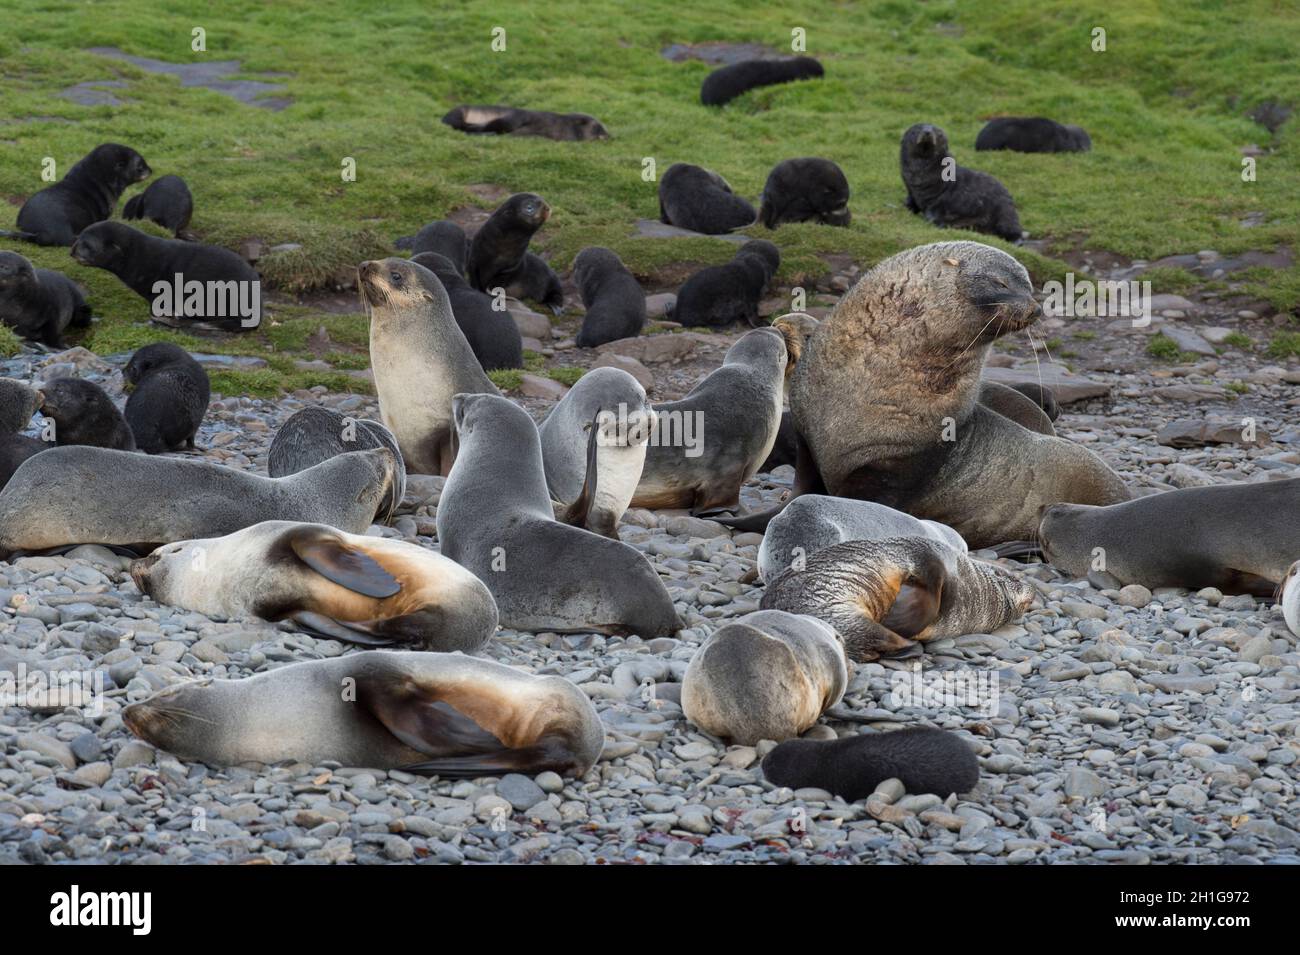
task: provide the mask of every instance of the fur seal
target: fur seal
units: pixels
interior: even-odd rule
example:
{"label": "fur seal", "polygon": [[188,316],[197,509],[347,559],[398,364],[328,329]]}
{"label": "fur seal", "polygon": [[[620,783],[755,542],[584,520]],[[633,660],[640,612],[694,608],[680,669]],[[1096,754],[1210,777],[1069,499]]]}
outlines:
{"label": "fur seal", "polygon": [[182,758],[225,767],[247,762],[274,763],[289,760],[317,765],[327,761],[452,778],[469,778],[515,772],[531,775],[547,770],[580,777],[595,763],[603,746],[604,728],[589,698],[563,677],[534,675],[491,661],[457,654],[410,651],[367,651],[285,666],[241,680],[202,680],[176,684],[122,710],[123,723],[137,736]]}
{"label": "fur seal", "polygon": [[578,347],[592,348],[608,342],[639,335],[645,323],[647,315],[645,297],[637,280],[613,251],[599,246],[582,249],[573,262],[573,279],[580,292],[586,313],[575,340]]}
{"label": "fur seal", "polygon": [[289,619],[318,635],[353,643],[378,646],[410,641],[425,650],[474,652],[483,646],[497,629],[496,603],[484,584],[461,566],[433,551],[404,541],[349,534],[321,524],[267,521],[219,538],[169,543],[131,565],[130,573],[138,588],[159,603],[229,620],[258,617],[269,620]]}
{"label": "fur seal", "polygon": [[480,365],[463,333],[457,327],[449,298],[437,277],[424,266],[399,258],[362,262],[358,269],[358,285],[370,316],[370,353],[382,420],[397,440],[408,472],[448,475],[454,458],[453,446],[452,396],[458,393],[499,393]]}
{"label": "fur seal", "polygon": [[67,377],[49,380],[40,386],[44,399],[40,411],[54,422],[54,438],[57,446],[81,445],[135,452],[136,444],[131,429],[122,413],[103,389],[92,382],[76,378]]}
{"label": "fur seal", "polygon": [[491,134],[508,134],[543,137],[559,141],[589,141],[609,138],[609,133],[600,121],[588,114],[576,113],[564,114],[499,106],[460,105],[455,107],[442,117],[443,123],[463,132]]}
{"label": "fur seal", "polygon": [[1293,635],[1300,636],[1300,585],[1296,584],[1300,576],[1300,560],[1290,566],[1279,588],[1278,601],[1281,605],[1286,623]]}
{"label": "fur seal", "polygon": [[148,345],[135,352],[123,370],[123,378],[131,391],[125,407],[125,416],[139,449],[150,454],[195,448],[195,437],[209,406],[211,386],[206,371],[188,352],[175,344],[162,342]]}
{"label": "fur seal", "polygon": [[634,633],[646,639],[669,635],[681,627],[672,599],[648,559],[629,545],[555,521],[546,483],[537,428],[525,410],[500,395],[460,394],[453,401],[460,452],[440,498],[436,520],[441,552],[482,578],[497,600],[502,626],[527,631]]}
{"label": "fur seal", "polygon": [[21,207],[17,217],[17,232],[2,233],[42,245],[71,246],[78,235],[91,224],[109,219],[122,192],[130,185],[148,178],[153,172],[141,155],[127,146],[109,143],[100,145],[70,168],[61,181],[34,194]]}
{"label": "fur seal", "polygon": [[963,554],[968,552],[966,542],[953,529],[937,522],[920,519],[877,503],[812,494],[794,499],[768,526],[759,550],[758,565],[760,580],[770,582],[795,565],[800,565],[812,554],[848,540],[881,540],[898,537],[921,537],[943,543]]}
{"label": "fur seal", "polygon": [[966,229],[996,235],[1012,243],[1022,237],[1022,229],[1013,199],[1003,184],[991,175],[956,165],[949,152],[947,138],[942,129],[929,124],[917,124],[908,129],[902,139],[900,151],[902,178],[907,191],[906,207],[939,227]]}
{"label": "fur seal", "polygon": [[557,314],[563,310],[563,290],[558,277],[546,263],[527,249],[533,236],[550,215],[551,209],[541,197],[531,193],[519,193],[508,198],[476,232],[470,244],[465,277],[475,289],[490,293],[497,288],[503,288],[506,294],[517,298],[533,300],[549,307]]}
{"label": "fur seal", "polygon": [[725,234],[756,222],[757,214],[749,202],[734,193],[724,178],[715,172],[696,165],[675,162],[662,176],[658,191],[661,222],[704,234]]}
{"label": "fur seal", "polygon": [[178,236],[190,225],[193,211],[193,197],[184,180],[175,175],[165,175],[151,183],[144,191],[128,200],[123,209],[122,216],[124,220],[148,219]]}
{"label": "fur seal", "polygon": [[14,379],[0,378],[0,490],[4,487],[21,464],[30,457],[51,447],[45,442],[17,433],[28,427],[32,417],[44,401],[43,394]]}
{"label": "fur seal", "polygon": [[1172,490],[1104,507],[1057,503],[1043,509],[1038,535],[1046,560],[1071,576],[1083,577],[1096,568],[1093,561],[1104,561],[1104,570],[1123,582],[1155,587],[1217,588],[1224,592],[1272,596],[1300,550],[1300,478],[1262,483],[1228,484]]}
{"label": "fur seal", "polygon": [[395,461],[394,480],[383,509],[384,514],[393,515],[405,496],[406,478],[405,463],[395,438],[389,430],[380,423],[364,419],[352,419],[332,409],[317,406],[301,409],[289,418],[276,433],[268,453],[267,462],[268,475],[275,479],[298,473],[344,453],[384,448],[391,452]]}
{"label": "fur seal", "polygon": [[811,727],[826,710],[840,701],[848,685],[848,670],[843,646],[833,629],[816,618],[760,609],[718,628],[692,658],[681,683],[681,705],[686,718],[706,732],[736,745],[754,745],[763,739],[782,741],[799,735]]}
{"label": "fur seal", "polygon": [[1034,383],[1020,383],[1007,386],[1032,400],[1053,423],[1060,417],[1061,409],[1054,391],[1049,387]]}
{"label": "fur seal", "polygon": [[880,783],[892,778],[900,780],[909,794],[931,793],[946,796],[973,790],[979,781],[979,764],[973,749],[957,734],[930,728],[910,728],[890,732],[866,733],[835,740],[790,740],[779,744],[762,761],[763,774],[773,784],[793,789],[809,787],[823,789],[849,802],[869,797]]}
{"label": "fur seal", "polygon": [[[121,222],[100,222],[86,228],[77,238],[70,253],[78,263],[108,271],[152,305],[156,317],[205,321],[225,330],[244,330],[256,327],[262,321],[260,277],[239,255],[225,248],[193,242],[153,237]],[[205,291],[193,296],[187,288],[177,294],[173,291],[179,274],[184,286],[201,282]],[[160,283],[168,289],[164,294],[155,289]]]}
{"label": "fur seal", "polygon": [[728,349],[721,366],[709,374],[682,399],[654,406],[658,419],[658,439],[648,448],[642,476],[630,506],[652,509],[690,508],[696,513],[736,506],[741,485],[754,474],[772,449],[780,425],[787,358],[786,338],[776,328],[764,327],[749,331]]}
{"label": "fur seal", "polygon": [[451,261],[457,272],[464,278],[467,265],[469,249],[469,241],[463,229],[457,223],[447,220],[437,220],[423,227],[414,237],[411,244],[413,257],[425,253],[432,253],[440,255]]}
{"label": "fur seal", "polygon": [[518,327],[508,311],[495,309],[490,296],[471,287],[450,259],[437,253],[423,252],[413,256],[411,260],[434,273],[447,294],[455,321],[466,339],[484,371],[523,367],[522,338]]}
{"label": "fur seal", "polygon": [[1073,125],[1064,125],[1053,120],[1041,117],[1000,117],[991,120],[982,128],[975,142],[975,150],[1011,150],[1028,153],[1051,152],[1088,151],[1091,147],[1090,137],[1083,128]]}
{"label": "fur seal", "polygon": [[804,79],[821,78],[824,74],[824,69],[817,59],[805,56],[776,59],[751,59],[728,65],[715,70],[708,75],[702,83],[700,95],[702,104],[708,106],[720,106],[752,89],[764,86],[781,84]]}
{"label": "fur seal", "polygon": [[222,536],[266,520],[292,520],[326,524],[350,533],[364,533],[391,490],[396,464],[391,453],[383,449],[346,453],[290,477],[272,479],[205,461],[153,456],[95,447],[54,447],[23,463],[0,495],[0,556],[17,550],[36,551],[77,544],[119,545],[144,553],[175,541]]}
{"label": "fur seal", "polygon": [[14,252],[0,251],[0,320],[23,338],[41,342],[55,348],[62,347],[62,335],[68,326],[86,327],[91,324],[92,314],[78,286],[70,279],[56,271],[35,268],[29,260]]}
{"label": "fur seal", "polygon": [[770,230],[783,223],[813,221],[835,226],[849,226],[852,214],[848,208],[850,190],[847,178],[837,163],[821,158],[807,157],[782,161],[773,167],[766,181],[761,198],[758,220]]}
{"label": "fur seal", "polygon": [[904,537],[879,540],[849,540],[819,551],[806,558],[801,569],[789,569],[768,584],[760,607],[813,615],[831,625],[843,640],[849,660],[865,663],[931,640],[992,631],[1024,615],[1036,592],[1024,580],[996,564],[975,560],[943,543],[928,538]]}
{"label": "fur seal", "polygon": [[655,429],[656,416],[641,385],[627,372],[609,366],[590,370],[563,396],[538,428],[546,482],[552,498],[562,504],[556,511],[558,519],[618,540],[617,524],[631,501],[641,477],[649,440]]}
{"label": "fur seal", "polygon": [[723,265],[706,267],[690,276],[679,290],[671,318],[682,325],[721,327],[740,321],[754,327],[758,322],[758,305],[768,284],[780,265],[780,252],[773,243],[760,239],[750,239],[743,244],[730,262]]}

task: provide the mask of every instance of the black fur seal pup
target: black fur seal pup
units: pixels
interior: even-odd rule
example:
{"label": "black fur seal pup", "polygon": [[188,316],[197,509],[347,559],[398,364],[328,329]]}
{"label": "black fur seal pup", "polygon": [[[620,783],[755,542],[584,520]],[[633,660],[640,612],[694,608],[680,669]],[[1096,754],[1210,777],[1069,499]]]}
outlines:
{"label": "black fur seal pup", "polygon": [[782,161],[773,167],[766,181],[761,198],[758,219],[766,228],[773,229],[782,223],[813,221],[835,226],[848,226],[852,220],[848,205],[850,190],[846,176],[836,163],[822,158],[808,157]]}
{"label": "black fur seal pup", "polygon": [[153,343],[136,351],[123,369],[123,377],[130,391],[124,411],[139,450],[151,454],[194,448],[196,434],[207,411],[210,399],[210,382],[205,369],[184,349],[172,343]]}
{"label": "black fur seal pup", "polygon": [[35,268],[29,260],[14,252],[0,251],[0,320],[22,337],[57,348],[62,347],[62,334],[69,326],[86,327],[91,324],[91,311],[77,285],[70,279],[56,271]]}
{"label": "black fur seal pup", "polygon": [[573,262],[573,279],[579,289],[586,311],[582,326],[576,337],[578,347],[591,348],[608,342],[638,336],[645,323],[647,314],[644,294],[638,282],[613,251],[601,247],[591,247],[582,250]]}
{"label": "black fur seal pup", "polygon": [[480,228],[471,241],[465,277],[474,288],[491,294],[494,288],[503,288],[507,295],[539,302],[558,314],[563,308],[563,291],[559,278],[543,260],[528,251],[528,245],[535,233],[550,216],[550,208],[541,197],[531,193],[520,193],[509,197]]}
{"label": "black fur seal pup", "polygon": [[900,156],[902,178],[907,191],[906,207],[939,227],[967,229],[998,236],[1010,242],[1020,239],[1023,232],[1013,199],[1003,184],[991,175],[956,165],[949,152],[948,141],[943,130],[930,124],[917,124],[908,129],[902,138]]}
{"label": "black fur seal pup", "polygon": [[179,236],[190,224],[193,211],[193,197],[188,187],[182,179],[175,175],[165,175],[154,181],[141,193],[128,200],[123,209],[122,218],[126,220],[148,219]]}
{"label": "black fur seal pup", "polygon": [[61,447],[76,445],[114,449],[124,451],[136,451],[136,445],[131,429],[122,413],[103,389],[92,382],[71,377],[53,379],[40,386],[44,399],[40,411],[54,422],[55,443]]}
{"label": "black fur seal pup", "polygon": [[704,268],[690,276],[680,288],[671,316],[672,320],[687,326],[723,327],[740,321],[752,327],[759,323],[758,306],[768,284],[780,266],[780,251],[772,242],[760,239],[751,239],[741,246],[730,263]]}
{"label": "black fur seal pup", "polygon": [[795,739],[780,743],[762,761],[763,776],[776,785],[796,789],[808,787],[822,789],[851,802],[869,797],[880,783],[892,778],[899,779],[910,794],[932,793],[943,796],[973,790],[979,781],[979,764],[974,751],[958,734],[931,728],[910,728],[890,732],[872,733],[827,741]]}
{"label": "black fur seal pup", "polygon": [[1083,128],[1073,125],[1064,125],[1053,120],[1041,117],[1001,117],[990,120],[981,130],[975,142],[975,150],[1012,150],[1026,153],[1088,151],[1091,147],[1090,137]]}
{"label": "black fur seal pup", "polygon": [[664,173],[659,185],[660,218],[664,223],[705,234],[724,234],[753,224],[758,216],[750,203],[733,192],[729,184],[717,173],[699,166],[676,162]]}
{"label": "black fur seal pup", "polygon": [[384,514],[393,515],[405,495],[406,479],[405,464],[395,437],[383,424],[366,419],[352,419],[335,410],[318,406],[304,408],[294,413],[277,431],[267,455],[267,470],[270,477],[279,478],[298,473],[339,455],[353,451],[387,448],[394,456],[396,463],[393,486],[384,508]]}
{"label": "black fur seal pup", "polygon": [[813,78],[822,78],[825,70],[817,59],[805,56],[776,59],[752,59],[724,66],[710,73],[702,83],[700,97],[704,106],[720,106],[754,88]]}
{"label": "black fur seal pup", "polygon": [[428,253],[441,255],[452,262],[458,274],[465,276],[469,252],[469,241],[463,229],[457,223],[447,220],[437,220],[423,227],[414,237],[411,244],[413,256]]}
{"label": "black fur seal pup", "polygon": [[[227,330],[244,330],[256,327],[261,321],[261,291],[259,274],[238,255],[225,248],[192,242],[153,237],[121,222],[100,222],[81,232],[71,251],[72,257],[82,264],[111,272],[132,290],[156,307],[155,317],[205,321]],[[182,276],[183,285],[202,282],[205,292],[193,297],[186,288],[180,296],[173,293],[177,275]],[[167,287],[165,294],[155,290],[159,282]],[[170,303],[170,308],[158,304],[160,299]]]}
{"label": "black fur seal pup", "polygon": [[500,369],[515,369],[523,367],[522,338],[518,327],[508,311],[494,309],[492,297],[471,287],[458,270],[453,261],[437,253],[425,252],[413,256],[411,261],[432,271],[443,285],[452,307],[453,317],[485,372]]}
{"label": "black fur seal pup", "polygon": [[443,123],[463,132],[474,134],[508,134],[543,137],[559,141],[589,141],[609,138],[608,130],[595,117],[580,113],[558,113],[498,106],[459,105],[442,117]]}
{"label": "black fur seal pup", "polygon": [[91,224],[109,219],[123,191],[130,185],[147,179],[153,172],[141,155],[129,147],[112,143],[99,146],[73,166],[61,181],[34,194],[22,205],[17,218],[17,231],[0,233],[34,242],[41,245],[71,246],[79,234]]}
{"label": "black fur seal pup", "polygon": [[44,400],[43,394],[14,379],[0,378],[0,490],[21,464],[30,457],[51,447],[48,443],[17,433],[26,428]]}

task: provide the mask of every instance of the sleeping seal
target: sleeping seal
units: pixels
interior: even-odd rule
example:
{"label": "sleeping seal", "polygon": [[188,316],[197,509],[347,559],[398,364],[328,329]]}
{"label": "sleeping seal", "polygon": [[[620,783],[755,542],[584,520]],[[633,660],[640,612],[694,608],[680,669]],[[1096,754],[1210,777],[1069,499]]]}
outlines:
{"label": "sleeping seal", "polygon": [[1091,147],[1090,137],[1084,129],[1075,125],[1065,125],[1045,117],[999,117],[991,120],[982,128],[975,142],[975,150],[1011,150],[1028,153],[1048,152],[1088,151]]}
{"label": "sleeping seal", "polygon": [[763,774],[771,783],[792,789],[820,788],[851,802],[869,797],[880,783],[892,778],[900,780],[909,794],[933,793],[944,797],[973,790],[979,781],[979,765],[974,750],[958,734],[930,728],[909,728],[888,732],[874,732],[833,740],[789,740],[775,747],[762,762]]}

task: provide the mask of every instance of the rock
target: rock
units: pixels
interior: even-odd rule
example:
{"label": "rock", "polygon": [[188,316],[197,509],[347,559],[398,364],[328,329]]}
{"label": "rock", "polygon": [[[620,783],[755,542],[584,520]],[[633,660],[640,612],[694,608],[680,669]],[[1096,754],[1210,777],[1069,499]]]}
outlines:
{"label": "rock", "polygon": [[644,364],[636,359],[622,354],[606,353],[593,363],[592,368],[612,367],[628,372],[648,392],[654,388],[654,376]]}
{"label": "rock", "polygon": [[1059,364],[1045,362],[1040,365],[1029,365],[1012,368],[984,367],[982,378],[1008,385],[1031,384],[1041,384],[1051,389],[1059,404],[1068,404],[1092,398],[1102,397],[1110,393],[1111,385],[1074,374]]}
{"label": "rock", "polygon": [[1166,466],[1166,480],[1176,488],[1189,488],[1214,486],[1220,482],[1207,473],[1189,465],[1179,462]]}
{"label": "rock", "polygon": [[544,800],[546,794],[540,786],[527,776],[512,773],[503,776],[496,786],[497,794],[508,801],[516,811],[523,811]]}
{"label": "rock", "polygon": [[693,356],[699,348],[699,337],[693,333],[678,333],[651,335],[616,340],[597,346],[596,351],[601,354],[614,354],[635,359],[646,364],[654,364],[681,360]]}
{"label": "rock", "polygon": [[1171,787],[1166,797],[1169,803],[1180,808],[1200,809],[1208,802],[1208,797],[1202,789],[1186,783],[1180,783]]}
{"label": "rock", "polygon": [[522,375],[520,389],[521,393],[528,397],[549,399],[557,401],[567,393],[568,387],[557,381],[526,373]]}
{"label": "rock", "polygon": [[536,339],[543,343],[549,342],[552,337],[552,325],[548,318],[532,310],[516,300],[507,298],[506,303],[511,317],[514,321],[522,337]]}
{"label": "rock", "polygon": [[652,321],[666,317],[675,307],[677,297],[676,293],[659,293],[646,296],[646,311],[648,320]]}
{"label": "rock", "polygon": [[131,740],[122,745],[113,761],[114,769],[128,768],[151,764],[154,760],[154,748],[143,742],[138,740]]}
{"label": "rock", "polygon": [[1181,351],[1214,357],[1217,353],[1211,344],[1191,329],[1169,324],[1162,327],[1162,333],[1176,344]]}
{"label": "rock", "polygon": [[1184,448],[1224,445],[1261,446],[1272,444],[1272,438],[1265,432],[1257,428],[1254,432],[1254,441],[1245,441],[1244,426],[1240,420],[1198,418],[1194,419],[1179,419],[1166,424],[1157,432],[1156,440],[1159,444],[1176,448]]}
{"label": "rock", "polygon": [[1140,584],[1130,584],[1120,588],[1116,602],[1123,606],[1134,608],[1141,608],[1150,604],[1152,597],[1151,590]]}
{"label": "rock", "polygon": [[1087,800],[1099,798],[1108,791],[1108,786],[1098,775],[1090,770],[1080,768],[1076,768],[1069,771],[1063,787],[1067,796],[1078,799]]}
{"label": "rock", "polygon": [[70,747],[65,743],[53,736],[46,733],[35,732],[33,733],[20,733],[15,740],[18,750],[31,750],[53,759],[69,770],[76,768],[77,761]]}

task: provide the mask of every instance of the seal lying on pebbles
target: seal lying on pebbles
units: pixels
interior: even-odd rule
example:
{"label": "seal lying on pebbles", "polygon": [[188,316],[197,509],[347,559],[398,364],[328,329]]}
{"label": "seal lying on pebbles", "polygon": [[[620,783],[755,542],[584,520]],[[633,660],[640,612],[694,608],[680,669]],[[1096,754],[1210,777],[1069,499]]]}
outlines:
{"label": "seal lying on pebbles", "polygon": [[865,662],[935,639],[990,632],[1020,617],[1031,604],[1035,591],[1022,579],[996,564],[975,560],[945,544],[928,538],[907,537],[878,540],[851,540],[823,549],[806,558],[801,569],[789,569],[768,584],[760,606],[815,616],[836,628],[852,661]]}
{"label": "seal lying on pebbles", "polygon": [[840,701],[847,687],[848,673],[843,646],[832,628],[815,618],[762,609],[721,626],[693,656],[681,683],[681,706],[686,717],[705,732],[738,745],[753,745],[764,738],[778,741],[795,737],[810,728],[827,709]]}
{"label": "seal lying on pebbles", "polygon": [[204,461],[146,455],[94,447],[76,446],[50,449],[23,463],[0,495],[0,556],[19,550],[37,551],[78,544],[119,545],[144,553],[170,542],[225,535],[267,520],[288,520],[326,524],[351,533],[365,532],[394,482],[395,459],[387,450],[360,451],[341,455],[291,477],[273,479]]}
{"label": "seal lying on pebbles", "polygon": [[700,96],[702,104],[708,106],[722,105],[754,88],[813,78],[821,78],[824,74],[824,68],[815,58],[805,56],[776,59],[754,59],[728,65],[711,72],[702,83]]}
{"label": "seal lying on pebbles", "polygon": [[1296,584],[1300,577],[1300,560],[1290,566],[1279,588],[1278,601],[1281,605],[1287,625],[1293,635],[1300,636],[1300,584]]}
{"label": "seal lying on pebbles", "polygon": [[435,275],[426,268],[399,257],[360,263],[357,281],[370,318],[370,353],[381,418],[398,442],[407,469],[413,473],[448,475],[454,458],[453,446],[452,397],[458,393],[499,393],[482,368],[465,337],[456,324],[448,295]]}
{"label": "seal lying on pebbles", "polygon": [[154,181],[141,193],[131,198],[124,206],[122,216],[124,220],[148,219],[178,236],[190,225],[193,211],[193,197],[188,187],[182,179],[175,175],[165,175]]}
{"label": "seal lying on pebbles", "polygon": [[779,224],[812,221],[835,226],[848,226],[852,220],[848,205],[850,190],[846,176],[836,163],[822,158],[807,157],[782,161],[773,167],[766,181],[761,198],[758,220],[769,229],[776,228]]}
{"label": "seal lying on pebbles", "polygon": [[640,482],[630,506],[653,509],[690,508],[697,513],[736,506],[741,485],[752,476],[771,451],[779,429],[787,361],[786,337],[777,328],[765,327],[749,331],[727,350],[723,363],[680,400],[655,406],[658,422],[657,440],[648,448]]}
{"label": "seal lying on pebbles", "polygon": [[152,454],[195,447],[195,438],[210,403],[210,383],[206,371],[186,350],[172,343],[153,343],[136,351],[123,370],[123,378],[131,392],[125,408],[125,416],[140,450]]}
{"label": "seal lying on pebbles", "polygon": [[499,395],[456,395],[454,409],[460,451],[437,506],[437,530],[442,553],[469,569],[487,584],[497,602],[503,627],[528,631],[634,633],[646,639],[670,635],[681,626],[669,594],[648,560],[632,546],[555,521],[545,478],[538,432],[526,410]]}
{"label": "seal lying on pebbles", "polygon": [[412,257],[427,253],[438,254],[451,261],[458,274],[464,277],[466,271],[469,251],[469,241],[463,229],[457,223],[447,220],[437,220],[423,227],[412,239]]}
{"label": "seal lying on pebbles", "polygon": [[641,385],[627,372],[610,367],[592,369],[574,385],[548,415],[538,428],[546,480],[551,497],[561,505],[556,508],[557,518],[617,540],[619,520],[632,499],[643,470],[648,443],[655,430],[656,416]]}
{"label": "seal lying on pebbles", "polygon": [[497,627],[496,603],[484,584],[463,567],[433,551],[404,541],[349,534],[321,524],[267,521],[219,538],[169,543],[131,565],[130,573],[140,591],[160,603],[211,616],[237,620],[252,617],[274,620],[289,619],[317,635],[363,645],[419,644],[424,650],[475,652],[487,642]]}
{"label": "seal lying on pebbles", "polygon": [[78,286],[70,279],[56,271],[35,268],[29,260],[14,252],[0,251],[0,322],[12,328],[18,336],[57,348],[62,346],[62,334],[69,326],[86,327],[91,324],[92,314]]}
{"label": "seal lying on pebbles", "polygon": [[928,124],[917,124],[907,130],[902,139],[900,158],[903,181],[907,191],[906,207],[939,227],[967,229],[992,234],[1013,242],[1021,238],[1022,230],[1013,199],[1003,184],[989,174],[957,166],[949,153],[946,135],[938,127]]}
{"label": "seal lying on pebbles", "polygon": [[508,296],[540,302],[557,314],[563,310],[563,290],[558,277],[546,262],[527,250],[532,237],[550,216],[550,208],[541,197],[531,193],[521,193],[510,196],[476,232],[470,245],[465,277],[473,287],[481,291],[491,293],[497,288],[502,288]]}
{"label": "seal lying on pebbles", "polygon": [[728,183],[717,173],[696,165],[677,163],[669,167],[661,178],[658,191],[661,222],[705,234],[723,234],[753,224],[757,218],[753,205],[734,193]]}
{"label": "seal lying on pebbles", "polygon": [[599,246],[582,249],[573,262],[573,279],[580,292],[586,313],[575,341],[579,347],[592,348],[608,342],[639,335],[645,323],[647,314],[645,296],[638,282],[613,251]]}
{"label": "seal lying on pebbles", "polygon": [[17,219],[17,232],[2,233],[44,245],[71,246],[78,235],[91,224],[109,219],[122,192],[130,185],[148,178],[153,172],[141,155],[127,146],[109,143],[100,145],[73,166],[60,182],[34,193],[21,207]]}
{"label": "seal lying on pebbles", "polygon": [[126,419],[103,389],[90,381],[74,378],[57,378],[41,384],[41,389],[44,399],[40,411],[54,422],[54,439],[57,446],[82,445],[130,451],[136,451],[136,443]]}
{"label": "seal lying on pebbles", "polygon": [[522,338],[518,327],[508,311],[495,309],[491,297],[471,287],[450,259],[437,253],[423,252],[413,256],[411,260],[433,272],[446,291],[456,323],[469,344],[484,371],[523,367]]}
{"label": "seal lying on pebbles", "polygon": [[1083,577],[1094,570],[1104,570],[1122,582],[1154,587],[1217,588],[1224,592],[1272,596],[1300,550],[1300,478],[1249,484],[1228,484],[1173,490],[1106,507],[1058,504],[1045,508],[1037,535],[1047,561],[1071,576]]}
{"label": "seal lying on pebbles", "polygon": [[910,794],[934,793],[943,796],[973,790],[979,781],[979,765],[974,750],[957,734],[929,728],[910,728],[889,732],[863,734],[835,740],[789,740],[775,747],[762,761],[763,775],[774,784],[792,789],[809,788],[822,789],[851,802],[869,797],[881,783],[888,779],[898,779]]}
{"label": "seal lying on pebbles", "polygon": [[768,583],[795,565],[802,565],[808,556],[847,540],[879,540],[898,537],[923,537],[943,543],[964,554],[968,548],[961,536],[951,528],[937,522],[920,519],[877,503],[817,495],[804,495],[792,501],[768,526],[759,550],[758,565],[760,579]]}
{"label": "seal lying on pebbles", "polygon": [[267,456],[267,470],[270,477],[279,478],[298,473],[344,453],[384,448],[391,452],[395,461],[394,480],[382,512],[391,517],[405,496],[406,474],[404,461],[393,434],[380,423],[364,419],[352,419],[332,409],[321,407],[308,407],[295,412],[276,433]]}
{"label": "seal lying on pebbles", "polygon": [[740,321],[754,327],[758,322],[758,305],[768,284],[780,266],[780,250],[772,243],[758,238],[744,243],[729,263],[704,268],[690,276],[679,290],[670,319],[683,325],[721,327]]}
{"label": "seal lying on pebbles", "polygon": [[1079,126],[1065,125],[1044,117],[1000,117],[991,120],[982,128],[975,142],[975,150],[1011,150],[1028,153],[1046,152],[1088,151],[1091,147],[1091,141],[1086,131]]}
{"label": "seal lying on pebbles", "polygon": [[122,710],[123,722],[135,735],[179,757],[221,766],[291,760],[316,765],[326,762],[404,771],[450,778],[469,778],[515,772],[531,775],[547,770],[580,778],[594,764],[604,745],[604,728],[589,698],[562,677],[532,675],[496,662],[456,654],[403,651],[369,651],[285,666],[241,680],[207,680],[178,683]]}
{"label": "seal lying on pebbles", "polygon": [[442,122],[458,130],[469,133],[508,134],[545,137],[556,141],[586,141],[610,138],[608,131],[595,117],[580,113],[564,114],[499,106],[460,105],[455,107],[442,117]]}

